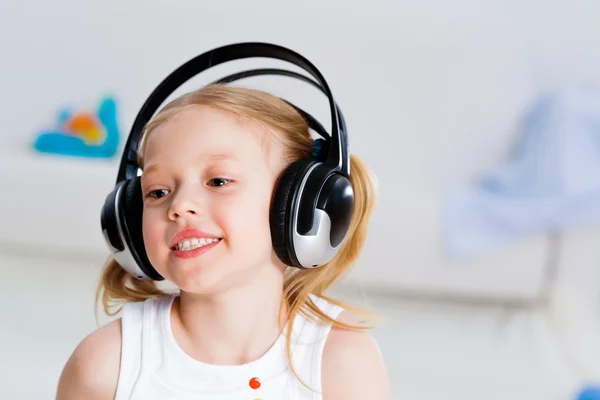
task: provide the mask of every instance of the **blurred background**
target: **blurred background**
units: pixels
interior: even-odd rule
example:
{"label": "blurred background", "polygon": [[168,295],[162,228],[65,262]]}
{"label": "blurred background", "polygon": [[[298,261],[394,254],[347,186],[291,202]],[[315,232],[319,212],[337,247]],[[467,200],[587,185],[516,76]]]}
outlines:
{"label": "blurred background", "polygon": [[[334,291],[345,298],[374,307],[387,317],[375,332],[391,375],[394,399],[435,400],[507,399],[516,400],[594,399],[594,387],[600,386],[600,23],[600,3],[592,0],[320,1],[203,1],[181,0],[29,1],[3,0],[0,5],[0,187],[4,188],[0,210],[0,385],[1,399],[53,399],[61,369],[78,342],[97,327],[93,308],[95,288],[107,252],[100,230],[100,209],[115,180],[122,146],[140,106],[159,82],[183,62],[214,47],[241,41],[267,41],[295,49],[313,62],[324,74],[346,117],[349,129],[351,152],[361,157],[377,176],[379,196],[364,253],[350,275]],[[239,84],[270,91],[299,105],[330,126],[326,99],[313,88],[289,78],[248,79]],[[183,85],[174,95],[197,88],[228,73],[259,65],[298,69],[272,60],[244,60],[215,68]]]}

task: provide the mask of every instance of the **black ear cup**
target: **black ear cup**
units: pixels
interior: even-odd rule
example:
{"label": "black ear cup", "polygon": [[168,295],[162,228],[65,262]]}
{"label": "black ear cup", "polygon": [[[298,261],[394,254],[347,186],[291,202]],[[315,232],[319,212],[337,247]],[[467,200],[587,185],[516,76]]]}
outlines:
{"label": "black ear cup", "polygon": [[297,199],[300,182],[305,174],[315,162],[312,160],[302,159],[293,163],[284,170],[280,176],[275,186],[274,193],[272,198],[270,216],[270,225],[273,247],[275,252],[279,258],[285,265],[292,266],[293,264],[289,252],[289,234],[291,227],[294,207],[294,203]]}
{"label": "black ear cup", "polygon": [[116,206],[117,206],[117,195],[123,184],[118,184],[106,197],[101,212],[101,229],[106,242],[111,252],[114,253],[125,251],[125,244],[120,233],[119,222]]}
{"label": "black ear cup", "polygon": [[354,193],[352,185],[348,178],[339,174],[332,174],[326,181],[319,196],[316,208],[324,211],[331,220],[331,229],[329,238],[331,247],[336,247],[340,246],[347,234],[351,221],[354,208]]}
{"label": "black ear cup", "polygon": [[153,267],[147,257],[143,239],[142,226],[143,202],[140,177],[137,177],[125,182],[120,195],[120,205],[118,210],[124,238],[133,258],[141,270],[150,278],[154,280],[162,280],[164,279]]}

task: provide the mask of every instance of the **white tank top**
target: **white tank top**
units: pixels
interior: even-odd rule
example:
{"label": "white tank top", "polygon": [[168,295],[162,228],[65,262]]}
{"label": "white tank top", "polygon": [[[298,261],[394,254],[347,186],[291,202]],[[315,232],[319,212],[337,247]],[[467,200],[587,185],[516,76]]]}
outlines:
{"label": "white tank top", "polygon": [[[178,293],[155,299],[125,304],[122,311],[122,339],[121,364],[115,400],[280,400],[321,400],[321,363],[325,341],[331,329],[331,324],[316,323],[299,314],[294,321],[291,348],[294,368],[303,381],[317,392],[307,389],[293,374],[287,361],[285,332],[281,334],[271,348],[259,359],[243,365],[226,366],[203,363],[188,356],[177,344],[172,333],[170,319],[171,304]],[[326,314],[335,319],[343,309],[315,296],[312,301]]]}

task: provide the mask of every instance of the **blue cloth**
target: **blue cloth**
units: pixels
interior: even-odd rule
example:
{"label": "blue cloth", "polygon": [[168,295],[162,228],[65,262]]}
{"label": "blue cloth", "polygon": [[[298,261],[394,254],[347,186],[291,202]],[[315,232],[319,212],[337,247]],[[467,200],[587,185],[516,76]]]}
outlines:
{"label": "blue cloth", "polygon": [[591,86],[573,85],[540,96],[527,111],[519,132],[514,153],[506,163],[491,171],[473,185],[458,188],[444,196],[442,212],[445,245],[447,254],[452,257],[475,255],[495,250],[519,237],[566,228],[600,223],[600,89]]}
{"label": "blue cloth", "polygon": [[600,386],[590,386],[582,389],[577,395],[576,400],[600,400]]}

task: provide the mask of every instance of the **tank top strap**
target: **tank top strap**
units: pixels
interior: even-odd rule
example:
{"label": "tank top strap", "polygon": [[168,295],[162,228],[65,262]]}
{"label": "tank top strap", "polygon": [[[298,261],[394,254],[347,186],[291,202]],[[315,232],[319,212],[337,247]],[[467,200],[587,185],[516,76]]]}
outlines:
{"label": "tank top strap", "polygon": [[124,304],[121,312],[122,338],[120,370],[115,400],[126,399],[130,398],[138,380],[144,375],[145,370],[152,368],[152,355],[155,348],[155,341],[160,339],[155,336],[160,323],[159,317],[168,300],[168,295],[160,298],[153,298],[137,302],[129,302]]}
{"label": "tank top strap", "polygon": [[[319,320],[309,308],[305,307],[311,318],[301,314],[299,314],[294,323],[291,347],[292,347],[292,361],[295,370],[302,381],[301,383],[298,379],[294,379],[295,391],[302,396],[298,398],[318,400],[322,399],[321,393],[322,379],[322,359],[326,341],[332,328],[332,323]],[[317,296],[311,295],[310,298],[317,307],[322,312],[335,321],[344,309]],[[309,386],[311,389],[305,387],[302,382]]]}

